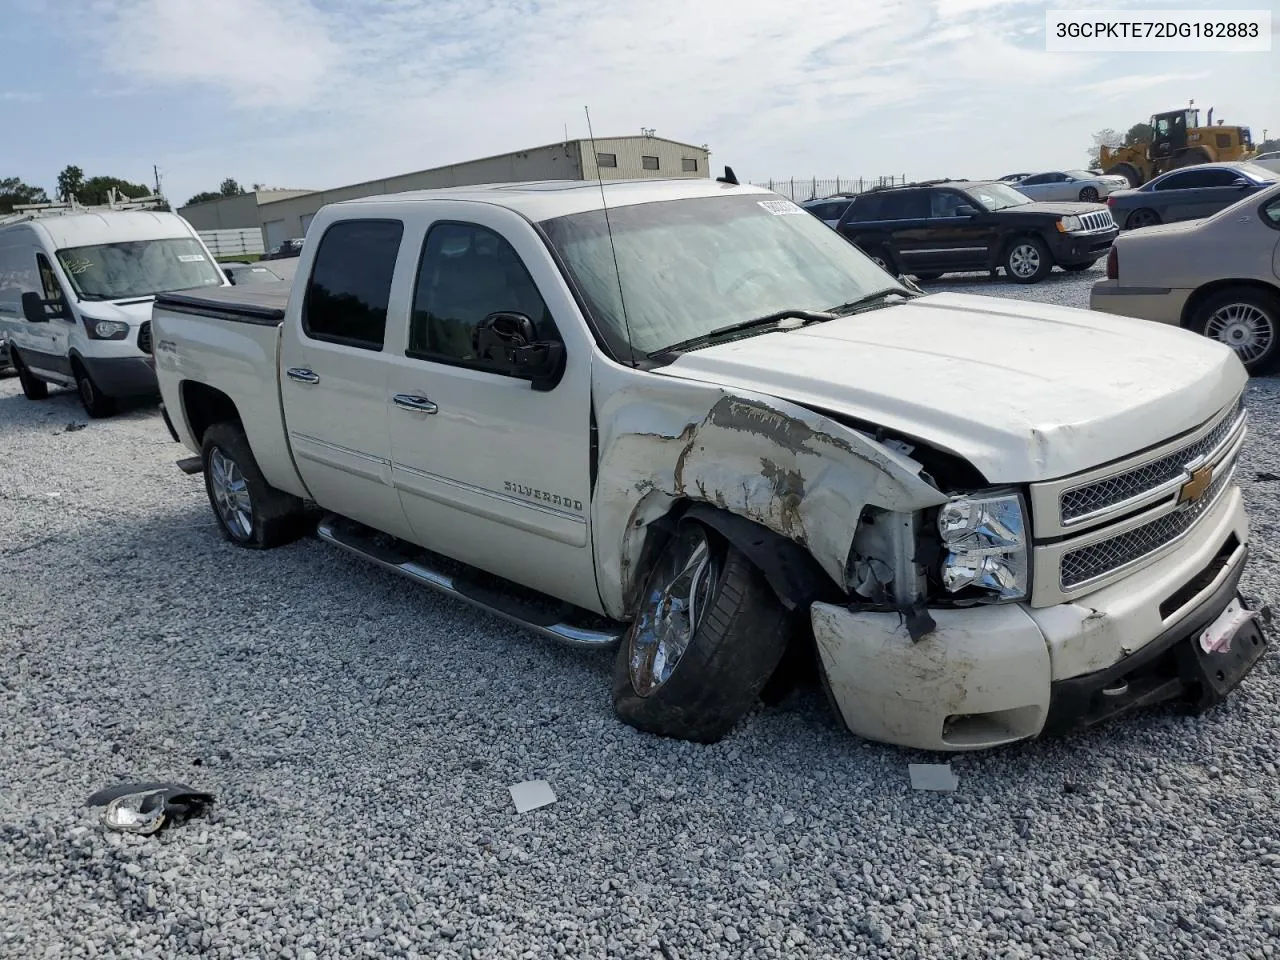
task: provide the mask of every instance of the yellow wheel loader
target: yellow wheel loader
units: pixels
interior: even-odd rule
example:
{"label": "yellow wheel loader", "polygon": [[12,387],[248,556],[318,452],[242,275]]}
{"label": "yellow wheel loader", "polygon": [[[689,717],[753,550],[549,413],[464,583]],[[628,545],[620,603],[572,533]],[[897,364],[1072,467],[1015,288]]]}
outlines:
{"label": "yellow wheel loader", "polygon": [[1213,108],[1209,109],[1206,125],[1200,126],[1200,112],[1196,107],[1153,115],[1150,120],[1152,140],[1115,148],[1100,147],[1099,166],[1108,174],[1125,176],[1133,187],[1140,186],[1156,176],[1169,170],[1207,162],[1244,160],[1253,154],[1254,148],[1249,127],[1213,125]]}

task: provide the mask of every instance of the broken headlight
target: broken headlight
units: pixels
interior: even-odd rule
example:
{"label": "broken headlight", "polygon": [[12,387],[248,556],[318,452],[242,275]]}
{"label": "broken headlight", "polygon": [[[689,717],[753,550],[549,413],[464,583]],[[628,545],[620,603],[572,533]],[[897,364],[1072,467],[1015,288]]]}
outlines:
{"label": "broken headlight", "polygon": [[1027,534],[1026,511],[1021,497],[1016,492],[996,495],[959,497],[942,506],[938,511],[937,526],[942,542],[941,583],[949,594],[990,595],[990,599],[1015,600],[1026,597],[1029,586],[1029,548]]}

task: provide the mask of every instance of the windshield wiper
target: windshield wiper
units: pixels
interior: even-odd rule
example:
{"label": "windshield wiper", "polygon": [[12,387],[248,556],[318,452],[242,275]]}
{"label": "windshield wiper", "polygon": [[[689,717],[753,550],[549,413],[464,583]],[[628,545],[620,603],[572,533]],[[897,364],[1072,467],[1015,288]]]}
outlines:
{"label": "windshield wiper", "polygon": [[896,295],[908,300],[918,295],[912,291],[898,287],[893,287],[871,292],[852,301],[831,308],[829,312],[833,315],[844,316],[857,312],[859,308],[883,301],[889,297]]}
{"label": "windshield wiper", "polygon": [[726,336],[760,327],[778,324],[785,320],[797,319],[803,322],[799,325],[836,319],[836,313],[801,309],[785,309],[763,316],[723,326],[701,335],[679,342],[649,353],[647,357],[652,358],[709,345]]}

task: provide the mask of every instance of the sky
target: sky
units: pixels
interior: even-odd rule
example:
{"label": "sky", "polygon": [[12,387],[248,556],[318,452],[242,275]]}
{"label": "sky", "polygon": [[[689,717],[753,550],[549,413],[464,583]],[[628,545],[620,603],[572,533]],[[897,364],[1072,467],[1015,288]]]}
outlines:
{"label": "sky", "polygon": [[[150,184],[157,165],[165,194],[176,205],[229,177],[270,187],[321,189],[554,142],[586,136],[585,105],[597,136],[637,135],[644,126],[671,140],[710,145],[713,171],[728,163],[743,181],[796,177],[995,177],[1017,170],[1082,167],[1095,130],[1128,126],[1193,99],[1220,119],[1280,137],[1280,41],[1269,54],[1045,53],[1046,8],[1204,9],[1211,3],[1074,0],[1070,5],[1008,0],[651,0],[215,0],[4,0],[0,117],[5,134],[0,171],[51,191],[63,166]],[[1231,0],[1231,8],[1274,8],[1274,0]]]}

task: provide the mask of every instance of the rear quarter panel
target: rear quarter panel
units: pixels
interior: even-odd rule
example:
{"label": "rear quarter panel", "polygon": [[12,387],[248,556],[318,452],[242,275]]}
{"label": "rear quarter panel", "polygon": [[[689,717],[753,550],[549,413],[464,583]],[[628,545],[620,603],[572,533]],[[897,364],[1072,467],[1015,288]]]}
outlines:
{"label": "rear quarter panel", "polygon": [[239,322],[184,313],[157,304],[152,314],[152,332],[157,376],[163,400],[183,444],[197,454],[201,445],[193,430],[184,402],[184,382],[203,384],[224,394],[233,401],[256,459],[267,481],[274,487],[304,498],[309,495],[294,465],[283,420],[279,389],[279,348],[281,325],[262,322]]}

